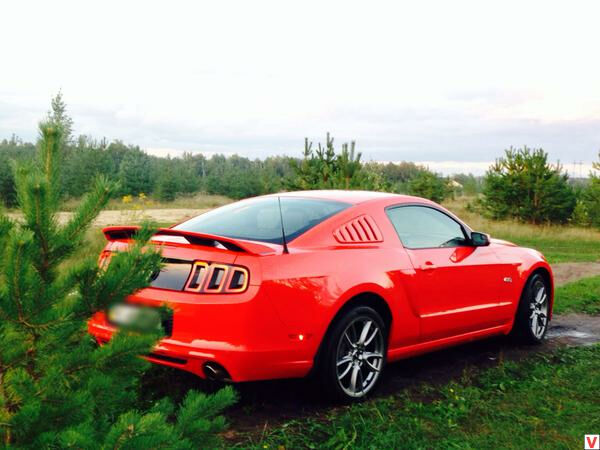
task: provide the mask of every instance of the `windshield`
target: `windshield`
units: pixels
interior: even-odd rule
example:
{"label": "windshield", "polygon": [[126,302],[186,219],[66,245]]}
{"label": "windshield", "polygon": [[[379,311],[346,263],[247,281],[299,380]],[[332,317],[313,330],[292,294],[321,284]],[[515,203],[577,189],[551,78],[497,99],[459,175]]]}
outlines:
{"label": "windshield", "polygon": [[194,232],[211,234],[219,236],[272,243],[283,244],[281,218],[282,216],[287,243],[326,219],[351,206],[350,204],[336,201],[317,199],[286,197],[280,197],[281,203],[281,216],[278,197],[263,197],[241,201],[212,210],[178,225],[174,229]]}

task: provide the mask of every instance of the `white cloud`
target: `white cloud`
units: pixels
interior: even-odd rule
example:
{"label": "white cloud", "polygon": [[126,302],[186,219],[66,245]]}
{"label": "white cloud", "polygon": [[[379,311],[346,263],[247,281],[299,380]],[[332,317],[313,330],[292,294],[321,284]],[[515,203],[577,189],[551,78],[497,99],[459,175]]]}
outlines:
{"label": "white cloud", "polygon": [[598,57],[600,2],[505,1],[499,4],[471,1],[435,2],[327,2],[229,1],[225,2],[159,1],[51,2],[25,0],[3,3],[0,10],[4,22],[0,30],[4,63],[0,75],[0,138],[15,133],[32,140],[37,122],[46,112],[50,97],[62,87],[79,132],[123,140],[149,148],[237,152],[251,157],[284,152],[299,155],[305,135],[318,140],[329,130],[340,140],[356,139],[366,158],[387,159],[490,161],[509,145],[544,146],[553,159],[593,161],[600,146],[600,61]]}

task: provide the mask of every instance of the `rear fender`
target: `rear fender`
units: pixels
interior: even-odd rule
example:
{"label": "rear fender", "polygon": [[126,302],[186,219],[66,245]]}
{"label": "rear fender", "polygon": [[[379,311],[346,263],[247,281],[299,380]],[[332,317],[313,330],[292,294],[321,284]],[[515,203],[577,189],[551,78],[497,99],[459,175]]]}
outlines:
{"label": "rear fender", "polygon": [[369,295],[375,295],[381,298],[387,305],[391,314],[391,320],[389,332],[389,348],[392,349],[400,346],[412,344],[418,342],[420,330],[419,318],[414,313],[403,285],[401,281],[402,275],[398,274],[391,274],[394,278],[399,277],[394,282],[392,286],[385,287],[381,285],[373,283],[365,283],[354,286],[343,294],[340,298],[332,315],[329,319],[328,328],[339,316],[345,306],[359,296],[365,296],[364,304],[368,306],[369,299]]}

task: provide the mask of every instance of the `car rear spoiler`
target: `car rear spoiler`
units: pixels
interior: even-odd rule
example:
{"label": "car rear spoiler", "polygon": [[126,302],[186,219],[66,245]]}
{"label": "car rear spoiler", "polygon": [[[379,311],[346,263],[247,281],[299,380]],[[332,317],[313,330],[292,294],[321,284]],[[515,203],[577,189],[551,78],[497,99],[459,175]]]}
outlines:
{"label": "car rear spoiler", "polygon": [[[181,237],[191,244],[196,245],[212,247],[222,246],[228,250],[239,252],[243,252],[256,255],[264,255],[277,253],[281,246],[277,244],[261,243],[202,233],[180,230],[169,228],[159,228],[153,236],[153,241],[156,236],[170,236]],[[140,228],[139,226],[111,226],[103,229],[103,233],[108,241],[127,240],[132,239]],[[165,242],[170,242],[166,239]]]}

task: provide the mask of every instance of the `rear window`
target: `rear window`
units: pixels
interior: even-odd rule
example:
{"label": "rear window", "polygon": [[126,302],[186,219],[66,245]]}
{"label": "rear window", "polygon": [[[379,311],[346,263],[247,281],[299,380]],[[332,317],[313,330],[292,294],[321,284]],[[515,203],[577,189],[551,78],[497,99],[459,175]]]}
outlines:
{"label": "rear window", "polygon": [[351,206],[347,203],[327,200],[289,197],[281,197],[281,215],[277,197],[264,197],[241,201],[212,210],[178,225],[174,228],[178,230],[211,234],[226,237],[283,244],[281,218],[282,215],[287,242],[291,241],[324,220]]}

